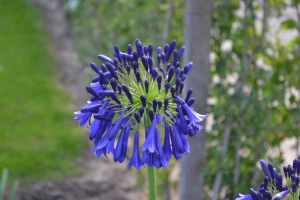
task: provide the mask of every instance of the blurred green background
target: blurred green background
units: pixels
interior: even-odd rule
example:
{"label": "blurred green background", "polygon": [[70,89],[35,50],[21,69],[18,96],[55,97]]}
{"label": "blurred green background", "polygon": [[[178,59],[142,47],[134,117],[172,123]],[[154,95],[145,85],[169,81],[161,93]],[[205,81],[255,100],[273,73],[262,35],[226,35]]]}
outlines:
{"label": "blurred green background", "polygon": [[0,0],[0,25],[1,29],[0,34],[0,107],[0,167],[1,171],[5,167],[18,178],[29,181],[56,179],[63,174],[76,174],[80,171],[75,166],[75,158],[82,153],[82,149],[85,144],[84,136],[73,121],[73,112],[75,108],[70,97],[58,84],[58,80],[54,59],[50,53],[50,42],[48,37],[42,29],[41,17],[36,8],[31,5],[27,2],[22,0]]}
{"label": "blurred green background", "polygon": [[[211,73],[210,96],[208,103],[209,120],[206,128],[208,133],[206,161],[205,167],[201,169],[205,174],[205,199],[210,199],[217,172],[221,172],[223,176],[219,199],[234,199],[238,193],[248,193],[250,187],[258,188],[264,177],[258,165],[259,158],[269,159],[278,170],[287,160],[290,164],[295,156],[299,156],[300,105],[299,85],[300,69],[299,21],[296,1],[283,1],[214,0],[213,2],[211,35],[210,41],[211,45]],[[56,179],[58,175],[77,174],[79,169],[75,168],[75,160],[86,144],[82,131],[72,121],[72,111],[77,110],[68,94],[59,86],[54,62],[49,50],[50,40],[42,29],[40,18],[37,8],[29,4],[24,0],[0,0],[0,139],[0,169],[7,167],[15,176],[29,181],[36,180]],[[126,48],[128,43],[133,44],[138,37],[145,45],[151,42],[154,46],[163,45],[176,38],[179,46],[183,45],[184,0],[156,0],[152,1],[134,0],[84,0],[59,1],[64,5],[65,15],[68,21],[68,30],[74,41],[81,60],[85,65],[96,60],[97,54],[113,55],[113,44],[118,44],[121,50]],[[162,200],[168,187],[178,190],[178,181],[170,179],[171,169],[158,171],[159,194]],[[139,172],[139,184],[143,185],[146,179],[145,172]],[[221,153],[225,138],[229,139],[226,152]],[[92,77],[92,69],[85,72],[87,77]],[[293,139],[288,145],[281,143],[286,139]],[[172,12],[171,18],[167,19],[167,12]],[[170,27],[167,31],[166,24]]]}

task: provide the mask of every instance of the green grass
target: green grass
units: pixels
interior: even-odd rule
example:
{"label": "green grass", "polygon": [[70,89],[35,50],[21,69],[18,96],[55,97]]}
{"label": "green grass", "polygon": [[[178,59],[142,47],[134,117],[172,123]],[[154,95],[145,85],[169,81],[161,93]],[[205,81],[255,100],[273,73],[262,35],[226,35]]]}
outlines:
{"label": "green grass", "polygon": [[33,181],[39,180],[54,179],[61,175],[77,174],[78,170],[75,166],[76,157],[81,154],[82,150],[86,143],[80,129],[73,121],[74,116],[72,112],[74,108],[69,96],[57,84],[58,80],[55,70],[55,62],[49,51],[50,47],[50,41],[46,34],[42,29],[41,17],[35,8],[27,3],[23,0],[0,0],[0,172],[5,167],[12,173],[24,180]]}

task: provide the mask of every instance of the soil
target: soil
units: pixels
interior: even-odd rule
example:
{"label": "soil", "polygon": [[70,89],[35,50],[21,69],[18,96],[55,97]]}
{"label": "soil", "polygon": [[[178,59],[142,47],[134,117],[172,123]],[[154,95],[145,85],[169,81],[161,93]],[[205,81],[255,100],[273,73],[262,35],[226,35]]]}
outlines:
{"label": "soil", "polygon": [[[84,154],[76,160],[85,173],[77,177],[69,177],[59,181],[55,182],[48,181],[26,185],[21,185],[18,191],[17,200],[94,200],[140,200],[147,199],[147,192],[140,188],[136,187],[137,173],[135,169],[128,169],[125,162],[121,164],[116,164],[112,158],[97,158],[89,152],[86,148]],[[60,84],[71,96],[77,106],[82,106],[87,99],[86,95],[81,89],[85,87],[84,72],[84,66],[80,61],[71,37],[67,31],[68,24],[64,17],[63,6],[59,0],[28,0],[32,5],[37,7],[40,12],[42,17],[43,27],[49,36],[51,41],[51,50],[56,62],[56,67],[59,73],[60,80]]]}
{"label": "soil", "polygon": [[70,177],[61,181],[51,182],[51,181],[33,184],[19,188],[17,200],[103,200],[142,200],[147,199],[147,193],[140,188],[136,188],[136,178],[135,169],[131,170],[127,168],[125,163],[121,164],[117,164],[110,158],[95,158],[94,156],[86,155],[77,159],[86,170],[86,174],[76,177]]}

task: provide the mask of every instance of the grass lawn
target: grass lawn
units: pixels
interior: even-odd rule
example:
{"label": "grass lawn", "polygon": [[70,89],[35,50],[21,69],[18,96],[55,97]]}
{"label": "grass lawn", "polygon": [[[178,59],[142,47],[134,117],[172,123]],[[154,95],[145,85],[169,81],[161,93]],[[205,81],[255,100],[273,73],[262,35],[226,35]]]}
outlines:
{"label": "grass lawn", "polygon": [[0,173],[4,167],[8,168],[10,174],[23,180],[34,181],[39,180],[54,179],[62,175],[68,175],[77,173],[78,171],[75,166],[76,157],[81,154],[83,148],[86,144],[82,131],[73,121],[74,105],[71,103],[70,98],[57,84],[58,79],[55,71],[54,60],[49,51],[50,41],[46,34],[41,27],[41,17],[35,8],[30,5],[24,0],[0,0]]}

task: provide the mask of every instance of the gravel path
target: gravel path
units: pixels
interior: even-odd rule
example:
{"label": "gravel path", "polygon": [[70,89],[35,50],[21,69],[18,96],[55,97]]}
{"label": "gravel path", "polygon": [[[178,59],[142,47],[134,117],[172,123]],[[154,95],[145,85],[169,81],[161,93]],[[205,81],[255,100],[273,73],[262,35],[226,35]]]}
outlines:
{"label": "gravel path", "polygon": [[86,174],[78,177],[70,177],[58,182],[51,182],[51,181],[33,184],[20,189],[18,195],[18,200],[103,200],[142,200],[147,199],[145,193],[140,189],[136,188],[136,175],[134,170],[130,170],[126,168],[126,164],[116,165],[112,159],[100,158],[96,159],[88,155],[83,158],[78,158],[78,160],[86,170]]}

